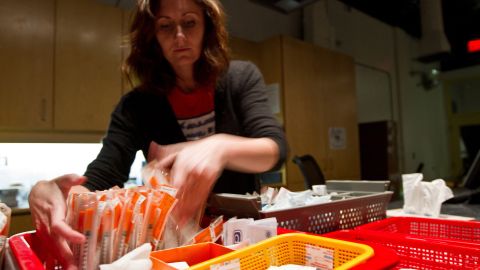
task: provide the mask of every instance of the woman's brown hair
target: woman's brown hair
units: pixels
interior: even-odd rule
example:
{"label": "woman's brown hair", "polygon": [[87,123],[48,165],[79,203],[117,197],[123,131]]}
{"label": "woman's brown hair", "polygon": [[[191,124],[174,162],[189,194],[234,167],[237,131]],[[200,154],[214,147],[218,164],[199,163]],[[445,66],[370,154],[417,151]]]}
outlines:
{"label": "woman's brown hair", "polygon": [[[128,39],[131,47],[131,51],[122,68],[132,86],[134,81],[138,83],[138,88],[142,91],[152,91],[158,93],[167,93],[175,86],[176,80],[176,76],[174,71],[169,63],[165,58],[157,41],[155,31],[155,23],[156,19],[154,15],[158,13],[161,0],[138,0],[137,8],[130,29]],[[194,69],[194,77],[197,83],[201,85],[212,83],[227,70],[230,59],[228,45],[228,34],[225,25],[225,14],[219,0],[194,0],[203,8],[205,19],[205,29],[203,43],[202,54],[195,64]]]}

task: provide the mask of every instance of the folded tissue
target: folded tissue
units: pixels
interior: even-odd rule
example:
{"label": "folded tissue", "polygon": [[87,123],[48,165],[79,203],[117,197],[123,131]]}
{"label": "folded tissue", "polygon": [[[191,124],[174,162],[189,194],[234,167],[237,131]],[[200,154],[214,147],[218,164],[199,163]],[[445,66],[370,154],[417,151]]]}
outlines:
{"label": "folded tissue", "polygon": [[318,196],[315,192],[309,189],[304,191],[296,192],[289,191],[289,190],[282,187],[278,192],[274,198],[272,205],[267,205],[263,206],[262,211],[273,211],[287,209],[295,207],[300,207],[308,205],[319,204],[329,202],[331,201],[331,195],[326,194],[322,196]]}
{"label": "folded tissue", "polygon": [[453,197],[453,191],[446,185],[445,181],[441,179],[437,179],[430,182],[423,182],[423,174],[419,173],[414,173],[412,174],[406,174],[402,175],[404,202],[403,211],[406,213],[434,217],[439,217],[442,203],[447,200]]}
{"label": "folded tissue", "polygon": [[142,245],[131,251],[116,261],[110,264],[104,264],[100,265],[100,270],[128,270],[132,269],[141,270],[150,270],[152,267],[152,263],[149,257],[152,249],[151,245],[148,242]]}

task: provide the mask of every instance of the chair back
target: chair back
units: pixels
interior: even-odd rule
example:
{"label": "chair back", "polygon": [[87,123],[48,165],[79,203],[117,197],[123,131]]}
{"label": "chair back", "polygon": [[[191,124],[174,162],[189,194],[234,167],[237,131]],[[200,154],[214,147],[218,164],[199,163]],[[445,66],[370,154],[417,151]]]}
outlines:
{"label": "chair back", "polygon": [[307,155],[299,156],[295,155],[292,160],[299,168],[304,178],[305,186],[307,189],[311,189],[313,185],[325,185],[325,178],[318,164],[313,156],[306,154]]}

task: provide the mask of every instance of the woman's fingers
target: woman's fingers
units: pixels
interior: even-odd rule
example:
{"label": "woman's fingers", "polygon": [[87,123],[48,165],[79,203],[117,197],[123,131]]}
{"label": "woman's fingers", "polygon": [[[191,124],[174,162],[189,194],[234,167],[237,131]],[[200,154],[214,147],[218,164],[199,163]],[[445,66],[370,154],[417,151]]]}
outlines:
{"label": "woman's fingers", "polygon": [[148,163],[149,162],[153,160],[157,159],[158,154],[159,156],[159,151],[160,145],[152,141],[149,146],[148,154],[147,159]]}
{"label": "woman's fingers", "polygon": [[63,209],[54,209],[51,214],[50,219],[50,230],[52,234],[55,234],[62,238],[65,238],[67,241],[78,244],[85,242],[85,236],[82,234],[72,229],[65,221],[65,215]]}
{"label": "woman's fingers", "polygon": [[74,230],[65,222],[66,212],[66,198],[71,188],[84,182],[87,178],[72,174],[62,176],[50,181],[40,181],[33,187],[29,197],[29,201],[33,218],[34,220],[38,235],[42,237],[42,241],[51,243],[51,250],[55,252],[55,257],[60,260],[65,269],[75,269],[73,261],[72,253],[67,243],[69,242],[76,243],[83,243],[85,240],[85,236]]}
{"label": "woman's fingers", "polygon": [[163,157],[162,159],[158,159],[158,161],[155,166],[160,169],[169,171],[172,167],[174,164],[176,157],[176,155],[172,155],[174,154]]}
{"label": "woman's fingers", "polygon": [[177,181],[175,185],[179,188],[177,197],[179,201],[175,208],[175,216],[177,223],[181,226],[192,221],[198,222],[197,218],[203,213],[203,207],[215,181],[215,174],[209,174],[204,171],[200,172],[192,173],[185,170],[178,170],[176,174],[172,176],[175,181]]}
{"label": "woman's fingers", "polygon": [[66,240],[61,237],[51,237],[55,244],[57,251],[58,256],[57,257],[64,269],[75,270],[78,268],[75,265],[73,254]]}
{"label": "woman's fingers", "polygon": [[84,176],[79,176],[75,174],[68,174],[57,178],[52,181],[60,188],[60,189],[64,194],[64,195],[68,194],[68,193],[73,186],[80,185],[86,181],[86,177]]}
{"label": "woman's fingers", "polygon": [[[66,214],[66,207],[67,209],[65,198],[55,198],[51,205],[50,210],[48,214],[50,231],[65,239],[70,242],[78,243],[82,243],[86,238],[80,233],[74,230],[65,222]],[[68,193],[73,186],[76,186],[84,182],[87,178],[73,174],[69,174],[58,178],[53,181],[58,187],[62,192],[65,197],[69,194]]]}
{"label": "woman's fingers", "polygon": [[215,140],[211,139],[201,139],[201,140],[164,146],[151,144],[150,150],[156,153],[157,164],[155,165],[160,169],[170,169],[170,175],[173,185],[178,189],[177,196],[178,202],[175,207],[174,214],[177,224],[181,226],[196,218],[197,214],[202,212],[202,207],[207,199],[213,185],[223,169],[225,163],[221,158],[222,156],[220,148],[222,145]]}

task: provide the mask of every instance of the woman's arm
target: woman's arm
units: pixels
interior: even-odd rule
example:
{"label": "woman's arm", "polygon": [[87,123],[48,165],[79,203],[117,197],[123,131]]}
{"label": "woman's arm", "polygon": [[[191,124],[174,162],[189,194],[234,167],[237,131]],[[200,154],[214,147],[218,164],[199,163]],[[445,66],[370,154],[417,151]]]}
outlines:
{"label": "woman's arm", "polygon": [[[242,141],[236,140],[231,151],[229,158],[233,158],[238,154],[242,154],[234,161],[241,161],[243,154],[250,153],[247,158],[253,160],[244,160],[240,163],[252,165],[250,168],[255,169],[257,166],[266,165],[266,158],[276,158],[275,162],[269,167],[262,166],[263,170],[257,170],[251,171],[237,163],[232,164],[228,164],[229,168],[237,168],[245,172],[253,172],[257,173],[266,171],[279,169],[283,164],[287,155],[288,148],[284,131],[278,121],[273,114],[267,97],[266,88],[262,75],[256,66],[250,62],[238,61],[232,61],[232,73],[229,77],[228,91],[231,96],[231,100],[233,108],[237,116],[241,129],[240,135],[247,140]],[[272,147],[267,141],[276,143],[276,147]],[[255,161],[263,161],[259,164],[255,164]]]}
{"label": "woman's arm", "polygon": [[135,108],[130,104],[126,105],[126,100],[129,94],[126,95],[116,107],[112,114],[107,132],[102,142],[102,147],[97,157],[88,166],[84,174],[88,180],[82,185],[92,191],[97,190],[104,190],[116,186],[123,187],[123,183],[127,181],[132,163],[133,163],[136,153],[141,147],[138,133],[139,129],[135,122],[132,112]]}
{"label": "woman's arm", "polygon": [[219,150],[223,152],[223,156],[225,160],[225,168],[232,170],[251,173],[259,173],[270,170],[278,162],[279,156],[279,148],[276,142],[269,138],[249,138],[225,134],[217,134],[215,139],[219,140],[220,145]]}

